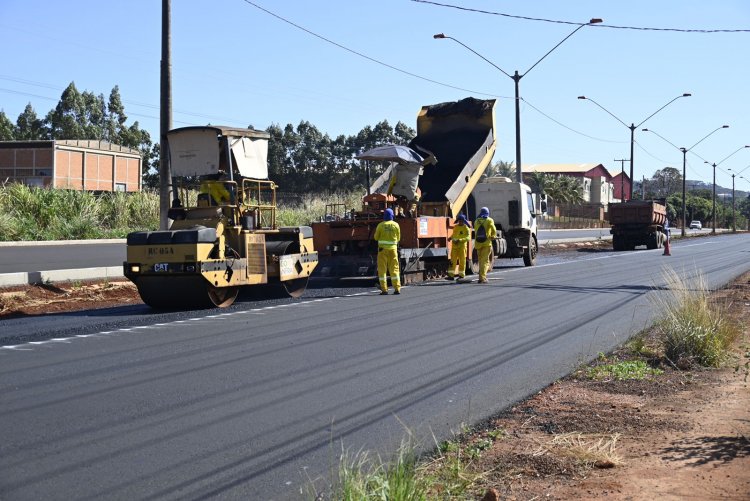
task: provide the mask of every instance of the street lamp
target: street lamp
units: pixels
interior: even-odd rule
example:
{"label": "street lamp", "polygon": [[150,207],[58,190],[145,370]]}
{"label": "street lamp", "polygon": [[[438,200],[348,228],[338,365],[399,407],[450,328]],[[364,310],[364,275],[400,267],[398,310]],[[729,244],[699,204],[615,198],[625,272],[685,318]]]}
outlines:
{"label": "street lamp", "polygon": [[[683,97],[690,97],[691,93],[683,93],[683,94],[674,98],[658,109],[637,125],[634,124],[628,125],[622,120],[594,100],[585,96],[578,96],[578,99],[590,101],[614,118],[625,126],[631,131],[630,150],[630,180],[631,184],[629,192],[629,199],[632,199],[633,187],[634,181],[633,177],[634,173],[634,161],[633,157],[634,143],[634,131],[648,120],[665,108],[670,104],[676,100]],[[645,190],[644,192],[644,198],[645,196]]]}
{"label": "street lamp", "polygon": [[[735,174],[733,173],[731,174],[732,180],[732,229],[733,233],[736,233],[736,229],[735,206]],[[732,171],[732,169],[728,167],[727,171]]]}
{"label": "street lamp", "polygon": [[712,226],[712,234],[716,234],[716,167],[741,150],[745,148],[750,148],[750,145],[746,145],[739,148],[733,152],[717,163],[712,163],[704,160],[704,163],[712,165],[713,169],[713,191],[712,195],[713,199],[712,204],[713,217]]}
{"label": "street lamp", "polygon": [[462,46],[488,63],[499,71],[513,80],[515,84],[515,114],[516,170],[516,174],[517,182],[522,182],[521,157],[520,107],[519,81],[537,65],[558,47],[579,30],[585,26],[593,24],[601,23],[603,19],[593,18],[587,23],[581,24],[567,36],[551,49],[527,70],[522,75],[516,70],[512,76],[488,59],[457,39],[447,35],[440,33],[433,35],[433,39],[450,39]]}
{"label": "street lamp", "polygon": [[[735,203],[735,176],[739,176],[741,180],[742,179],[746,179],[744,177],[739,175],[743,172],[750,166],[747,166],[740,171],[735,173],[731,174],[732,180],[732,201],[733,199],[732,208],[732,215],[733,213],[732,222],[733,232],[736,233],[736,226]],[[732,171],[732,169],[728,167],[727,171]],[[749,145],[744,147],[750,147]]]}
{"label": "street lamp", "polygon": [[690,148],[678,147],[655,131],[645,128],[641,131],[651,132],[674,147],[680,150],[683,154],[682,192],[682,221],[681,236],[685,238],[686,216],[686,153],[702,142],[704,140],[719,130],[730,127],[728,125],[723,125],[713,130],[692,146]]}

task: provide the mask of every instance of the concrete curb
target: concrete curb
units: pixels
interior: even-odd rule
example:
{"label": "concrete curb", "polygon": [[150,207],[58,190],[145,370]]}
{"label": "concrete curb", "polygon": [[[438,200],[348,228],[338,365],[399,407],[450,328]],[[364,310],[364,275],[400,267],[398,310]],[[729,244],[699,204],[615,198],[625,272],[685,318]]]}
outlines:
{"label": "concrete curb", "polygon": [[32,246],[44,246],[67,245],[98,244],[125,244],[127,239],[96,239],[94,240],[73,240],[51,241],[20,241],[0,242],[0,247]]}
{"label": "concrete curb", "polygon": [[52,270],[29,272],[21,272],[0,274],[0,287],[36,284],[77,280],[101,279],[114,278],[123,278],[123,272],[122,266],[112,266],[110,267],[102,267],[56,270]]}
{"label": "concrete curb", "polygon": [[576,238],[560,239],[556,239],[540,240],[539,243],[540,246],[549,245],[563,244],[570,243],[593,242],[604,241],[612,241],[612,235],[604,235],[596,238],[584,237]]}

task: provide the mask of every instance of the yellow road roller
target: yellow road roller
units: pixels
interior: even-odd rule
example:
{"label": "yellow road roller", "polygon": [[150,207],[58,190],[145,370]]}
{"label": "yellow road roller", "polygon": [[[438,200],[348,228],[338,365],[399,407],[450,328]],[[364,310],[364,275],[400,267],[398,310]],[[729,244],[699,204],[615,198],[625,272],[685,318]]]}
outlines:
{"label": "yellow road roller", "polygon": [[155,309],[181,309],[230,306],[236,299],[241,287],[251,287],[255,297],[301,296],[318,261],[318,255],[314,250],[312,229],[308,226],[278,227],[276,223],[276,184],[268,178],[267,158],[269,134],[262,131],[216,126],[174,128],[167,136],[173,181],[173,198],[169,212],[170,230],[132,232],[127,237],[127,259],[124,263],[124,275],[135,284],[143,301]]}

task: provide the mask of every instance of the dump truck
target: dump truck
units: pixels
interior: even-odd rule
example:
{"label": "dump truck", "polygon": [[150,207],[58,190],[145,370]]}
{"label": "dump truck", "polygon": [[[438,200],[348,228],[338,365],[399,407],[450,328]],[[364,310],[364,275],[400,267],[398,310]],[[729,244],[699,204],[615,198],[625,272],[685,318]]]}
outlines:
{"label": "dump truck", "polygon": [[167,139],[173,177],[174,196],[168,215],[172,222],[169,230],[132,232],[127,237],[127,259],[123,264],[125,276],[135,284],[145,304],[158,309],[174,309],[231,306],[241,288],[252,288],[260,297],[301,296],[318,261],[313,242],[312,229],[308,226],[278,227],[276,219],[276,184],[268,178],[267,157],[269,134],[262,131],[216,126],[178,128],[168,132]]}
{"label": "dump truck", "polygon": [[610,232],[612,236],[613,247],[614,251],[632,250],[639,246],[644,245],[649,249],[661,248],[665,240],[664,228],[667,218],[667,211],[665,201],[661,200],[631,200],[624,202],[610,203],[608,207],[608,217],[611,227]]}
{"label": "dump truck", "polygon": [[[541,199],[527,185],[504,178],[492,178],[480,183],[497,147],[494,111],[495,101],[467,98],[459,101],[423,106],[417,115],[417,134],[407,147],[426,155],[425,160],[400,162],[395,156],[383,173],[369,188],[359,209],[348,208],[340,204],[330,204],[319,221],[312,224],[315,247],[320,259],[319,273],[331,276],[375,276],[377,244],[372,237],[385,209],[392,207],[401,230],[399,254],[402,283],[416,282],[446,276],[450,262],[451,238],[456,217],[462,212],[473,222],[481,206],[489,207],[499,234],[494,242],[492,258],[523,258],[526,265],[534,265],[538,249],[536,216],[542,213]],[[478,258],[470,241],[467,262],[467,273],[478,272]],[[365,153],[358,158],[371,158]]]}

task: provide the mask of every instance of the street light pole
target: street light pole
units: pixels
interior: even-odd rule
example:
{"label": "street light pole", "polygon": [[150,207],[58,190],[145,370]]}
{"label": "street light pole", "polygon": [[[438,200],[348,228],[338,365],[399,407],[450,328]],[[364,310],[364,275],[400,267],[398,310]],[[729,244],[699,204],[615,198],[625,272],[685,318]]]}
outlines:
{"label": "street light pole", "polygon": [[744,145],[739,148],[733,152],[717,163],[712,163],[704,160],[704,163],[712,165],[713,169],[713,201],[712,205],[713,215],[713,219],[712,234],[716,234],[716,171],[716,167],[741,150],[746,148],[750,148],[750,145]]}
{"label": "street light pole", "polygon": [[[637,125],[634,124],[628,125],[622,120],[594,100],[585,96],[578,96],[578,99],[590,101],[621,123],[631,131],[630,149],[631,153],[630,160],[630,178],[631,184],[629,192],[629,199],[632,199],[634,179],[633,180],[634,170],[634,130],[639,127],[670,104],[680,98],[685,97],[690,97],[691,93],[684,93],[674,98],[658,109]],[[644,198],[645,196],[645,189],[644,191]]]}
{"label": "street light pole", "polygon": [[[736,226],[735,203],[735,175],[734,173],[731,175],[732,179],[732,229],[733,233],[736,233]],[[727,170],[731,170],[733,169],[729,169]]]}
{"label": "street light pole", "polygon": [[[750,168],[750,164],[748,166],[739,171],[733,171],[732,177],[732,196],[733,202],[732,206],[733,212],[733,232],[736,232],[736,226],[735,203],[735,176],[737,176],[741,179],[746,179],[739,174]],[[730,167],[729,171],[733,170]],[[750,145],[747,145],[746,148],[750,146]]]}
{"label": "street light pole", "polygon": [[514,81],[515,91],[515,137],[516,153],[515,157],[516,169],[516,179],[518,183],[523,182],[522,176],[521,159],[521,138],[520,115],[520,97],[519,84],[521,79],[558,47],[579,30],[585,26],[593,24],[601,23],[603,19],[593,18],[587,23],[581,24],[537,61],[525,72],[521,74],[516,70],[512,76],[491,61],[457,39],[447,35],[440,33],[433,35],[433,39],[450,39],[457,43],[476,55]]}
{"label": "street light pole", "polygon": [[728,125],[723,125],[713,130],[689,148],[678,147],[655,131],[645,128],[641,131],[651,132],[674,147],[680,150],[683,154],[682,190],[682,223],[681,236],[685,238],[686,232],[686,157],[686,153],[694,148],[703,141],[719,130],[730,127]]}

